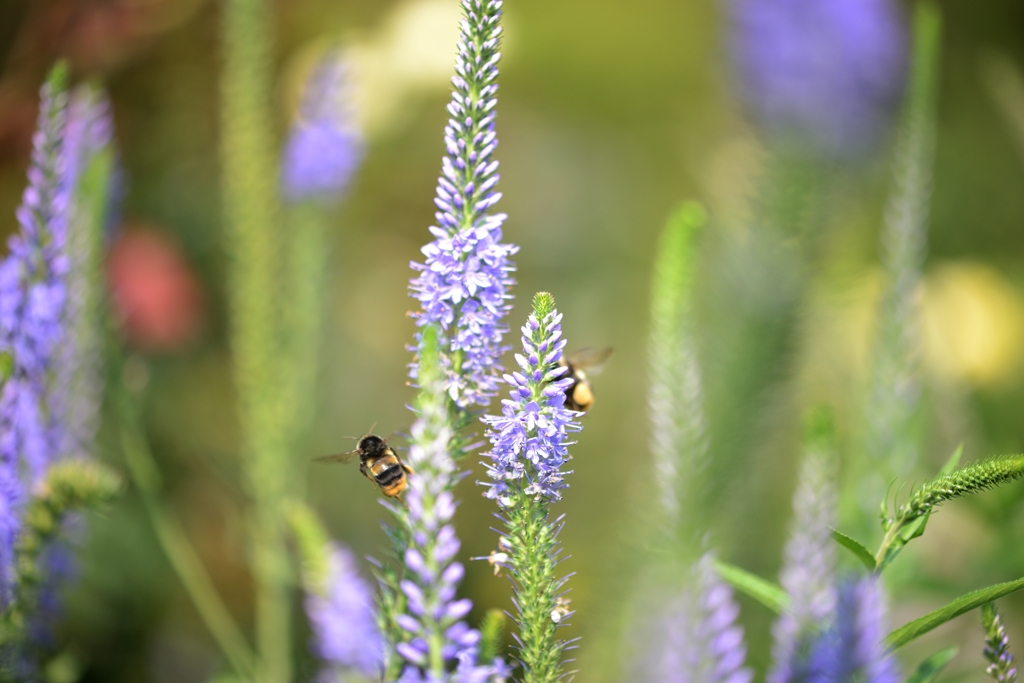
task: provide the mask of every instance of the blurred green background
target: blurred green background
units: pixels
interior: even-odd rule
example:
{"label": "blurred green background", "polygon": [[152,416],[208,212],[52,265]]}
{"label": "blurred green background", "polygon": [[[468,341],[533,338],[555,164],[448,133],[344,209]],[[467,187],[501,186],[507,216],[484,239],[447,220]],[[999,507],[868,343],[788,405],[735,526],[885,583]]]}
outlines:
{"label": "blurred green background", "polygon": [[[696,315],[711,429],[717,544],[725,558],[772,577],[779,567],[804,409],[822,401],[836,408],[846,458],[854,455],[879,278],[877,243],[889,170],[885,153],[848,175],[830,206],[829,229],[806,248],[781,245],[793,258],[782,279],[756,281],[757,262],[776,247],[762,242],[748,203],[764,153],[732,95],[720,8],[711,2],[508,1],[498,127],[506,237],[520,245],[513,329],[523,323],[530,294],[549,289],[558,301],[570,347],[613,346],[616,355],[594,383],[597,399],[575,449],[563,537],[576,615],[566,635],[583,638],[576,654],[580,683],[620,680],[615,664],[622,604],[633,587],[637,557],[657,489],[648,452],[646,392],[649,279],[655,241],[669,213],[686,198],[703,201],[713,217],[700,246]],[[1,0],[0,10],[0,230],[12,232],[27,164],[39,82],[54,59],[67,56],[76,75],[101,77],[111,92],[122,165],[123,207],[111,264],[111,279],[140,310],[127,315],[123,334],[148,376],[147,426],[167,482],[167,492],[229,605],[244,622],[251,614],[251,584],[246,570],[234,400],[226,333],[223,248],[218,199],[218,4],[202,0]],[[408,429],[412,391],[404,384],[411,332],[408,265],[428,238],[459,10],[455,0],[293,0],[277,2],[278,123],[286,131],[302,76],[319,51],[335,40],[350,47],[369,153],[334,227],[330,299],[311,452],[295,454],[294,466],[307,472],[308,497],[335,535],[360,555],[380,555],[385,544],[377,495],[355,468],[311,466],[312,456],[345,450],[373,424],[381,435]],[[946,2],[934,192],[922,305],[927,465],[934,469],[962,440],[966,459],[1022,450],[1024,428],[1024,143],[992,96],[1015,93],[986,79],[992,58],[1024,65],[1024,5],[1008,0],[969,4]],[[62,632],[69,665],[89,681],[205,681],[217,668],[217,652],[159,549],[137,499],[130,493],[88,529],[80,578],[67,595],[69,615]],[[901,562],[915,582],[894,596],[894,621],[901,623],[975,587],[1024,575],[1024,491],[1018,485],[945,507]],[[473,461],[457,520],[465,557],[486,555],[495,545],[491,505],[474,485],[483,470]],[[939,641],[965,645],[951,671],[981,676],[980,633],[971,614],[935,632],[906,654],[909,662]],[[469,562],[463,592],[482,610],[508,606],[509,586],[483,562]],[[769,613],[743,600],[752,660],[763,667],[769,649]],[[1024,643],[1024,597],[1004,602],[1011,642]],[[801,303],[790,324],[776,306],[789,295]],[[104,458],[119,464],[115,433],[106,431]],[[299,677],[311,679],[316,664],[306,658]]]}

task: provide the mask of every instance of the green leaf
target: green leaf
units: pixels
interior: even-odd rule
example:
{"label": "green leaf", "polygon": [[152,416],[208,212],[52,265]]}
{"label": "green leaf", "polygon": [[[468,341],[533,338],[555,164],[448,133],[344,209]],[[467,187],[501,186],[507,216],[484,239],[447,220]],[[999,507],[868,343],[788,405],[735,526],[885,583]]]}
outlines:
{"label": "green leaf", "polygon": [[999,598],[1024,588],[1024,577],[1018,580],[998,584],[966,594],[954,600],[945,606],[909,623],[895,630],[888,635],[886,640],[888,645],[894,649],[901,647],[927,632],[967,612]]}
{"label": "green leaf", "polygon": [[935,653],[920,663],[914,672],[906,679],[906,683],[932,683],[945,668],[958,652],[958,646],[950,646]]}
{"label": "green leaf", "polygon": [[486,664],[494,661],[504,650],[505,635],[508,619],[505,613],[499,609],[490,609],[485,615],[479,629],[481,636],[480,645],[478,653],[478,661]]}
{"label": "green leaf", "polygon": [[781,586],[738,567],[727,563],[715,560],[714,569],[722,579],[731,585],[737,590],[756,600],[777,614],[789,609],[790,603],[790,597]]}
{"label": "green leaf", "polygon": [[963,443],[961,443],[953,453],[941,469],[938,475],[947,475],[951,473],[955,470],[961,459],[963,451]]}
{"label": "green leaf", "polygon": [[862,562],[869,571],[874,571],[876,567],[875,559],[871,552],[862,544],[857,540],[832,528],[831,537],[838,543],[850,551],[856,558]]}
{"label": "green leaf", "polygon": [[[915,538],[922,536],[931,513],[929,513],[915,520],[902,529],[900,535],[905,543]],[[939,472],[940,477],[949,475],[955,470],[961,459],[963,451],[963,444],[961,443],[944,465]]]}

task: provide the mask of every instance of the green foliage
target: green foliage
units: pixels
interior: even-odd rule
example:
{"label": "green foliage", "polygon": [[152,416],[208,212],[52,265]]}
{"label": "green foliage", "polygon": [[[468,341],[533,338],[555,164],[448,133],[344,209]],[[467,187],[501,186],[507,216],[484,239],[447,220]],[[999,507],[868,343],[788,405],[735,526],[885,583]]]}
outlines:
{"label": "green foliage", "polygon": [[481,638],[478,656],[478,661],[482,663],[488,663],[492,662],[503,653],[505,646],[505,636],[508,618],[504,611],[497,609],[489,609],[480,625]]}
{"label": "green foliage", "polygon": [[280,362],[283,345],[281,276],[284,270],[285,232],[281,228],[273,115],[271,107],[273,64],[273,15],[270,0],[226,0],[222,13],[221,145],[222,199],[230,265],[228,274],[232,348],[243,438],[243,463],[254,508],[250,520],[251,563],[256,585],[255,628],[262,669],[259,677],[279,683],[291,680],[291,578],[281,510],[282,504],[294,486],[295,466],[288,461],[288,447],[292,440],[287,391],[282,391],[282,372],[294,369]]}
{"label": "green foliage", "polygon": [[790,597],[782,587],[768,580],[735,566],[715,559],[714,569],[722,579],[739,591],[756,600],[773,612],[779,615],[790,608]]}
{"label": "green foliage", "polygon": [[3,614],[5,637],[23,638],[28,618],[35,611],[38,586],[44,578],[44,570],[39,563],[41,553],[61,532],[63,522],[69,513],[84,510],[95,509],[112,501],[122,490],[122,480],[110,469],[98,463],[83,459],[68,459],[56,463],[50,467],[24,512],[24,530],[19,539],[16,549],[17,580],[13,598]]}
{"label": "green foliage", "polygon": [[834,540],[853,554],[870,571],[874,571],[876,568],[875,558],[867,548],[857,540],[838,531],[833,528],[831,535]]}
{"label": "green foliage", "polygon": [[302,581],[308,592],[325,595],[327,590],[329,563],[328,551],[329,535],[315,512],[304,503],[294,502],[288,506],[286,515],[296,542],[301,568]]}
{"label": "green foliage", "polygon": [[883,513],[882,524],[885,536],[875,557],[879,572],[885,568],[909,541],[923,534],[929,516],[938,505],[949,500],[984,491],[995,486],[1015,480],[1024,474],[1024,455],[998,456],[949,472],[961,456],[959,449],[945,466],[943,474],[918,488],[906,503],[898,507],[891,517]]}
{"label": "green foliage", "polygon": [[1010,455],[991,458],[944,475],[922,486],[913,494],[908,502],[898,508],[894,520],[907,522],[928,514],[936,506],[946,501],[986,490],[998,485],[1017,479],[1024,473],[1024,455]]}
{"label": "green foliage", "polygon": [[256,657],[213,584],[201,561],[178,520],[160,499],[162,482],[160,472],[142,432],[138,410],[138,396],[131,394],[124,378],[127,368],[122,366],[116,393],[116,404],[121,431],[121,443],[126,465],[161,546],[204,622],[233,668],[242,678],[253,679],[256,668]]}
{"label": "green foliage", "polygon": [[533,311],[538,320],[542,320],[553,311],[555,310],[555,301],[553,296],[547,292],[539,292],[534,295],[533,302]]}
{"label": "green foliage", "polygon": [[515,618],[519,633],[518,659],[524,664],[524,683],[553,683],[563,676],[561,658],[567,643],[555,636],[562,614],[559,600],[566,578],[556,578],[557,534],[560,526],[550,523],[547,503],[525,493],[523,485],[518,482],[509,485],[510,503],[503,511],[506,527],[505,539],[509,556],[508,567],[518,612]]}
{"label": "green foliage", "polygon": [[1009,650],[1009,640],[1001,616],[993,603],[989,602],[981,607],[981,620],[985,635],[984,657],[989,662],[986,673],[999,683],[1015,683],[1017,679],[1016,670],[1013,657]]}
{"label": "green foliage", "polygon": [[939,651],[930,656],[920,663],[913,673],[906,679],[906,683],[932,683],[942,672],[958,652],[958,647],[954,646],[950,646]]}
{"label": "green foliage", "polygon": [[649,355],[649,406],[652,434],[651,447],[661,495],[662,512],[672,535],[678,536],[686,545],[692,545],[702,532],[704,512],[702,477],[707,451],[704,432],[702,396],[694,346],[691,297],[694,265],[695,239],[706,219],[706,212],[700,204],[687,201],[672,215],[659,240],[652,280]]}
{"label": "green foliage", "polygon": [[909,623],[891,632],[886,639],[887,644],[894,649],[899,648],[920,636],[963,614],[1006,595],[1010,594],[1024,588],[1024,577],[1017,580],[998,584],[966,594],[952,601],[945,606]]}

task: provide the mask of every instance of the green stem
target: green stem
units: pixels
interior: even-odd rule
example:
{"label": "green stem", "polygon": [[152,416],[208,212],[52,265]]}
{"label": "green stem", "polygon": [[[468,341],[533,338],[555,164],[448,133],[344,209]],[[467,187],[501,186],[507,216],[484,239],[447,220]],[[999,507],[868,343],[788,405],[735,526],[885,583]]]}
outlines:
{"label": "green stem", "polygon": [[558,606],[557,597],[563,581],[555,578],[555,563],[553,559],[557,532],[548,521],[548,504],[525,494],[521,489],[512,495],[515,504],[503,511],[508,521],[511,575],[515,585],[515,596],[519,611],[518,621],[520,645],[518,657],[524,666],[524,683],[552,683],[561,677],[560,662],[565,643],[554,636],[558,623],[551,617]]}
{"label": "green stem", "polygon": [[[178,521],[159,500],[161,480],[159,471],[135,417],[128,406],[122,405],[121,416],[121,442],[129,473],[138,491],[161,546],[204,622],[233,668],[242,677],[253,680],[256,659],[245,638],[221,599],[199,558]],[[125,396],[118,399],[124,404],[130,401],[131,397]]]}
{"label": "green stem", "polygon": [[230,279],[232,341],[243,434],[244,463],[255,510],[250,523],[251,560],[256,581],[256,625],[258,649],[264,668],[259,677],[269,683],[287,683],[291,676],[291,578],[281,512],[291,479],[287,460],[288,412],[281,397],[278,361],[282,351],[280,286],[284,244],[280,234],[276,167],[271,109],[271,20],[269,0],[225,0],[223,12],[222,149],[223,195],[226,229],[231,260]]}

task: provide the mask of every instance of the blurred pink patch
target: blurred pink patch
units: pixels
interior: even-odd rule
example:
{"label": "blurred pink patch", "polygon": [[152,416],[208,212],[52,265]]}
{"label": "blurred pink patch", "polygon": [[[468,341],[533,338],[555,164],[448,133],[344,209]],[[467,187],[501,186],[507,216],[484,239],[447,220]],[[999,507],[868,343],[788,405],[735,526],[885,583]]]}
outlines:
{"label": "blurred pink patch", "polygon": [[167,235],[148,227],[123,230],[109,252],[107,268],[115,309],[130,343],[148,351],[178,351],[196,340],[201,332],[204,315],[204,298],[199,281],[188,265],[178,245]]}

